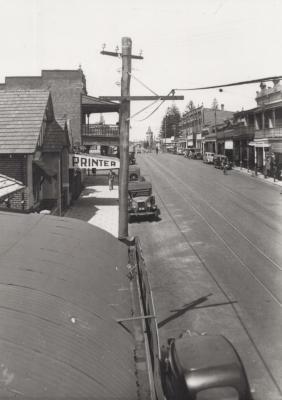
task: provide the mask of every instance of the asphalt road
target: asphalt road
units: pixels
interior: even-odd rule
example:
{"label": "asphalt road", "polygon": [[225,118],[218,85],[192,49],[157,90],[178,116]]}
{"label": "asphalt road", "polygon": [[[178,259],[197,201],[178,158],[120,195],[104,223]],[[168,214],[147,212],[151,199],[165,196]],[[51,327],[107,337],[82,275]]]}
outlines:
{"label": "asphalt road", "polygon": [[233,343],[244,363],[255,400],[282,399],[282,314],[281,310],[282,292],[282,202],[281,188],[235,171],[228,171],[227,175],[210,165],[204,165],[202,161],[190,160],[183,157],[169,154],[147,154],[138,156],[137,161],[143,175],[152,182],[156,200],[161,210],[161,219],[157,221],[139,221],[130,224],[130,233],[140,237],[150,277],[155,303],[161,342],[165,342],[168,337],[177,337],[182,333],[193,334],[198,333],[223,334]]}

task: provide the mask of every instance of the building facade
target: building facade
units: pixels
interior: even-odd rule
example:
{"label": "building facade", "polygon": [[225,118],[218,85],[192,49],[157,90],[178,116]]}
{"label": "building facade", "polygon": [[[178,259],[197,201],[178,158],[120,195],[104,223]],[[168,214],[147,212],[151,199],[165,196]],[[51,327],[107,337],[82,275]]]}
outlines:
{"label": "building facade", "polygon": [[209,151],[216,152],[216,132],[213,131],[213,127],[224,122],[227,119],[232,118],[233,112],[224,110],[224,106],[222,104],[220,109],[216,108],[215,109],[209,108],[205,108],[203,105],[198,107],[189,109],[183,113],[180,124],[181,138],[186,137],[186,148],[193,148],[197,149],[203,153],[205,151]]}
{"label": "building facade", "polygon": [[40,90],[2,90],[0,92],[0,173],[21,182],[25,186],[24,190],[9,197],[8,203],[1,204],[1,208],[9,208],[21,211],[39,211],[44,208],[55,209],[59,215],[62,209],[68,205],[70,200],[69,185],[69,162],[68,157],[70,146],[67,132],[55,121],[51,95],[48,91]]}
{"label": "building facade", "polygon": [[90,117],[92,113],[119,113],[119,104],[94,97],[88,95],[86,85],[86,78],[81,68],[77,70],[42,70],[41,76],[36,76],[24,77],[20,76],[12,77],[5,77],[5,83],[0,85],[0,90],[46,90],[50,92],[52,96],[53,107],[56,120],[64,126],[67,119],[69,131],[72,137],[73,145],[77,147],[84,145],[88,149],[93,145],[110,145],[119,143],[119,130],[118,126],[108,129],[102,124],[90,124]]}
{"label": "building facade", "polygon": [[[281,174],[282,164],[282,86],[278,80],[275,80],[272,87],[267,87],[263,82],[260,86],[260,90],[256,92],[256,99],[257,107],[250,109],[241,111],[234,114],[233,127],[226,130],[222,133],[224,141],[228,138],[233,141],[233,158],[235,165],[241,166],[269,174],[273,164],[277,167],[277,175]],[[218,136],[217,140],[223,139]]]}

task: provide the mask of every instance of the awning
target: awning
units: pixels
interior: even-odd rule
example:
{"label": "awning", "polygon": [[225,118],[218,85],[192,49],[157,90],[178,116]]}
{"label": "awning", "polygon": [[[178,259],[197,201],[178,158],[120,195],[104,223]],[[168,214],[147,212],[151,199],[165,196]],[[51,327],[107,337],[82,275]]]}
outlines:
{"label": "awning", "polygon": [[271,144],[271,148],[274,153],[282,153],[282,143],[276,142],[278,143],[273,143]]}
{"label": "awning", "polygon": [[257,141],[258,142],[253,141],[255,142],[249,142],[248,145],[251,146],[258,148],[266,148],[270,147],[270,144],[265,142],[261,142]]}
{"label": "awning", "polygon": [[88,113],[98,113],[115,112],[119,112],[120,104],[118,103],[113,102],[97,98],[92,96],[86,95],[82,95],[82,108],[83,112]]}
{"label": "awning", "polygon": [[25,189],[25,186],[20,182],[1,174],[0,175],[0,200],[3,199],[4,199],[16,193],[17,192],[22,190]]}
{"label": "awning", "polygon": [[40,160],[33,160],[34,163],[48,176],[53,177],[57,175],[57,171],[53,168],[47,165],[44,161]]}

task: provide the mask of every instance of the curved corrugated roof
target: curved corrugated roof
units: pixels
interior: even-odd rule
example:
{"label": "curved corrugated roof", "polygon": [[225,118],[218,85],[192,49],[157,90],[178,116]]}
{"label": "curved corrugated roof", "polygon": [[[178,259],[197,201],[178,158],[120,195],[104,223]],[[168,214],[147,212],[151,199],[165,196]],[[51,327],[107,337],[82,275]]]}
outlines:
{"label": "curved corrugated roof", "polygon": [[136,399],[136,381],[133,355],[134,345],[132,336],[116,322],[114,318],[121,318],[130,316],[131,305],[130,301],[129,282],[126,276],[128,258],[127,247],[108,233],[85,222],[77,220],[34,214],[27,215],[2,212],[0,216],[1,232],[0,243],[0,398],[17,396],[17,398],[76,399]]}

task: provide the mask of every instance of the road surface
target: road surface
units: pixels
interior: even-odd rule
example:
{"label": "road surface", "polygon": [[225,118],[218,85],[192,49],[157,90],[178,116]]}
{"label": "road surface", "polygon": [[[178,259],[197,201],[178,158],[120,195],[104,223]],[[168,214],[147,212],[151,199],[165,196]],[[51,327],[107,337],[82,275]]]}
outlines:
{"label": "road surface", "polygon": [[183,157],[169,154],[145,154],[137,157],[137,161],[145,178],[152,182],[157,204],[161,210],[161,219],[157,221],[142,221],[131,223],[129,230],[131,235],[139,235],[150,276],[157,314],[161,343],[165,342],[168,337],[178,337],[181,333],[192,334],[198,333],[223,334],[234,344],[245,366],[255,400],[273,400],[282,398],[282,316],[281,308],[282,292],[282,202],[281,188],[235,171],[230,171],[225,175],[219,170],[198,160],[189,160]]}

